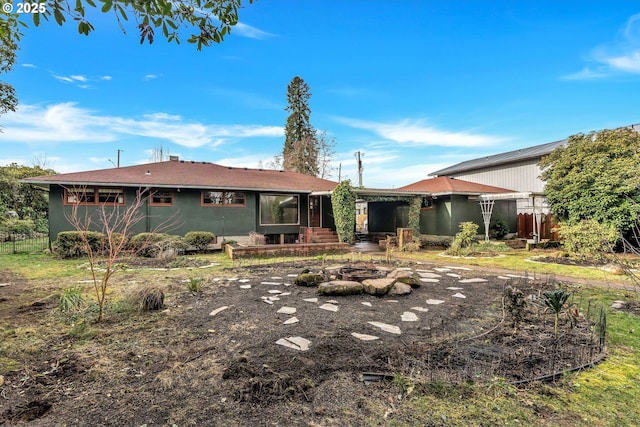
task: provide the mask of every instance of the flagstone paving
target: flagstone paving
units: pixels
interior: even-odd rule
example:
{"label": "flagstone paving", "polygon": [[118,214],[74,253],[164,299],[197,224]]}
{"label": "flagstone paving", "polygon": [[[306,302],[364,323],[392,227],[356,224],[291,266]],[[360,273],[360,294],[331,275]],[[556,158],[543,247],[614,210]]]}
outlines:
{"label": "flagstone paving", "polygon": [[[313,348],[313,341],[323,335],[319,332],[316,336],[300,337],[285,335],[288,328],[298,329],[302,325],[306,328],[316,326],[307,324],[308,310],[311,305],[327,312],[325,317],[327,324],[317,326],[319,330],[325,330],[324,334],[330,333],[330,327],[342,328],[349,321],[350,335],[357,340],[377,342],[390,339],[403,333],[398,324],[416,325],[410,329],[430,330],[429,324],[436,318],[443,318],[449,311],[456,312],[463,309],[460,304],[474,304],[460,301],[468,300],[466,286],[478,287],[490,282],[490,278],[473,275],[471,269],[464,267],[447,266],[428,269],[422,268],[415,269],[403,267],[394,270],[403,272],[412,271],[420,278],[421,285],[408,295],[397,296],[398,299],[390,299],[386,296],[374,296],[365,294],[339,297],[335,299],[328,299],[318,295],[316,289],[293,286],[288,281],[294,279],[298,274],[290,273],[279,276],[271,276],[266,280],[260,280],[244,277],[235,277],[225,278],[227,282],[239,284],[237,288],[249,293],[259,292],[259,300],[273,307],[273,316],[284,315],[294,316],[278,320],[282,326],[282,337],[276,340],[275,344],[299,351],[307,351]],[[353,322],[353,315],[364,316],[367,324],[387,333],[384,337],[368,334],[361,330],[363,323]],[[229,306],[222,306],[211,311],[210,316],[215,316],[225,311],[231,311]],[[527,276],[493,276],[500,280],[522,278]],[[398,306],[396,315],[389,315],[394,305]],[[290,287],[287,291],[276,288],[281,286]],[[438,309],[424,307],[423,304]],[[452,294],[447,291],[459,291]],[[451,286],[454,281],[458,286]]]}

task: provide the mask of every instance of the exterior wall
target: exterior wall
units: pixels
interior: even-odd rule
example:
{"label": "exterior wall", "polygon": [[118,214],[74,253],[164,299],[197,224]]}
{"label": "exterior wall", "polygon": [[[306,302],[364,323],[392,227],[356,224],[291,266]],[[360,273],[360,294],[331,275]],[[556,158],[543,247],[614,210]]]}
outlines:
{"label": "exterior wall", "polygon": [[[422,209],[420,219],[421,234],[442,235],[453,236],[459,232],[459,223],[464,222],[473,222],[479,225],[478,233],[484,234],[484,223],[480,207],[478,202],[474,200],[469,200],[467,196],[457,195],[441,196],[434,200],[434,204],[432,209]],[[515,232],[517,228],[517,216],[515,200],[501,200],[495,202],[491,222],[491,226],[499,219],[505,221],[511,232]]]}
{"label": "exterior wall", "polygon": [[[148,231],[157,231],[179,235],[183,235],[190,231],[209,231],[214,233],[221,239],[232,236],[246,236],[253,231],[267,235],[289,234],[298,235],[300,226],[308,225],[308,196],[304,194],[299,195],[299,223],[291,225],[260,225],[258,201],[259,193],[245,191],[245,206],[201,206],[201,189],[173,190],[174,200],[173,206],[153,206],[148,203],[143,207],[144,218],[132,230],[132,234]],[[51,186],[49,201],[49,218],[50,239],[55,240],[59,232],[74,230],[64,216],[72,214],[72,206],[64,205],[64,189],[59,186]],[[333,228],[331,204],[327,197],[323,197],[321,202],[323,206],[323,219]],[[125,192],[125,204],[119,209],[125,209],[134,202],[137,189],[127,188]],[[79,215],[95,215],[99,206],[89,206],[79,207]]]}
{"label": "exterior wall", "polygon": [[517,163],[497,166],[488,168],[455,174],[450,175],[453,177],[477,183],[499,187],[521,192],[529,192],[542,193],[544,189],[544,181],[538,178],[541,173],[541,169],[537,164],[540,159],[533,159]]}

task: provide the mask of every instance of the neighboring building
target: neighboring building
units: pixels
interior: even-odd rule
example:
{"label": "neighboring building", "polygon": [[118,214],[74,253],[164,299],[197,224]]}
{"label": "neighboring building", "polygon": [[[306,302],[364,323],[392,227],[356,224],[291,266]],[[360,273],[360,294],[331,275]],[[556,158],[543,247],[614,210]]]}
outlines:
{"label": "neighboring building", "polygon": [[104,204],[116,207],[125,207],[135,199],[138,191],[143,190],[149,195],[145,208],[144,219],[137,224],[133,233],[156,230],[163,223],[176,218],[175,225],[167,233],[183,235],[190,231],[210,231],[223,238],[246,241],[251,231],[264,234],[269,243],[292,243],[298,240],[301,227],[321,227],[335,229],[329,195],[338,183],[295,172],[229,167],[206,162],[184,161],[173,159],[169,161],[125,167],[36,177],[22,180],[23,182],[46,188],[49,192],[49,205],[50,239],[55,240],[59,232],[73,230],[66,218],[77,203],[91,213]]}
{"label": "neighboring building", "polygon": [[506,188],[519,193],[516,200],[517,220],[517,237],[536,240],[554,238],[551,232],[553,221],[544,194],[544,182],[540,178],[542,170],[538,164],[543,156],[550,154],[553,150],[567,144],[568,140],[563,140],[466,161],[431,173],[430,176],[447,176],[462,179],[480,184],[491,185]]}
{"label": "neighboring building", "polygon": [[429,174],[435,177],[446,176],[486,185],[512,189],[519,192],[529,192],[537,194],[543,194],[544,188],[544,182],[540,179],[541,169],[538,165],[543,156],[547,155],[557,148],[566,144],[568,140],[563,140],[535,146],[471,160],[465,161]]}
{"label": "neighboring building", "polygon": [[[479,232],[486,234],[485,220],[479,197],[486,194],[513,194],[511,190],[504,188],[480,184],[446,176],[422,180],[397,189],[405,191],[422,191],[431,193],[431,198],[423,204],[420,221],[422,234],[453,236],[460,231],[458,226],[462,222],[473,222],[480,225]],[[517,226],[516,199],[503,199],[491,204],[492,212],[489,229],[493,227],[498,220],[503,221],[511,232],[515,232]]]}

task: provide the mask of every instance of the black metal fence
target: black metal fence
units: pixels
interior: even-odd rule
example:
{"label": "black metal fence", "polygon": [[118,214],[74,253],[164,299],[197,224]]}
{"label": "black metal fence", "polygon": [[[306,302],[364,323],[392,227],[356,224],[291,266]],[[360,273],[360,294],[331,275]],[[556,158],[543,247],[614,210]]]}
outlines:
{"label": "black metal fence", "polygon": [[0,255],[22,253],[34,253],[41,252],[49,248],[49,238],[48,234],[37,233],[23,234],[14,234],[0,233]]}

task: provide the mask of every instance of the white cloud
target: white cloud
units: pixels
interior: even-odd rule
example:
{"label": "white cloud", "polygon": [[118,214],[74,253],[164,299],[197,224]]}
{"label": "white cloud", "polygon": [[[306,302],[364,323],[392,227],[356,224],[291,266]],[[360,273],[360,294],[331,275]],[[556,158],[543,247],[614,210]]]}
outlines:
{"label": "white cloud", "polygon": [[160,112],[144,115],[140,118],[132,118],[102,115],[69,102],[44,106],[26,105],[22,103],[17,112],[4,114],[4,126],[3,141],[7,143],[43,144],[76,142],[89,143],[99,143],[115,141],[126,136],[138,136],[168,141],[187,147],[194,148],[206,146],[216,147],[233,140],[255,137],[282,137],[284,128],[278,126],[205,124],[196,122],[187,122],[181,116]]}
{"label": "white cloud", "polygon": [[112,80],[112,76],[106,75],[100,77],[101,80],[108,81]]}
{"label": "white cloud", "polygon": [[144,76],[144,80],[153,80],[158,78],[162,75],[152,74],[147,74]]}
{"label": "white cloud", "polygon": [[237,35],[248,38],[259,39],[263,39],[275,36],[272,34],[246,24],[241,23],[237,23],[232,29],[232,34],[237,33]]}
{"label": "white cloud", "polygon": [[604,62],[612,68],[623,72],[634,73],[640,73],[640,49],[633,52],[628,52],[627,54],[620,56],[614,56],[602,58],[603,63]]}
{"label": "white cloud", "polygon": [[571,80],[588,80],[607,77],[619,73],[623,73],[640,74],[640,13],[630,17],[622,30],[616,40],[601,45],[594,48],[590,55],[589,60],[597,64],[591,68],[586,68],[579,72],[562,77]]}
{"label": "white cloud", "polygon": [[360,129],[368,130],[388,140],[404,145],[428,146],[467,147],[483,146],[496,144],[505,140],[505,138],[501,137],[485,135],[461,131],[454,131],[442,130],[432,126],[426,125],[423,120],[407,119],[394,123],[376,122],[339,117],[334,120],[349,126]]}
{"label": "white cloud", "polygon": [[53,74],[53,77],[58,80],[67,83],[83,82],[87,82],[88,80],[86,76],[80,75],[61,76],[59,75]]}
{"label": "white cloud", "polygon": [[24,63],[26,64],[20,64],[24,67],[29,68],[37,68],[37,66],[33,64],[29,63]]}
{"label": "white cloud", "polygon": [[587,67],[580,71],[576,73],[570,74],[563,77],[563,79],[568,80],[593,80],[601,78],[607,76],[608,73],[606,71],[598,70],[593,70]]}

